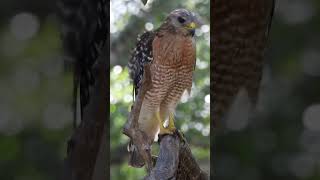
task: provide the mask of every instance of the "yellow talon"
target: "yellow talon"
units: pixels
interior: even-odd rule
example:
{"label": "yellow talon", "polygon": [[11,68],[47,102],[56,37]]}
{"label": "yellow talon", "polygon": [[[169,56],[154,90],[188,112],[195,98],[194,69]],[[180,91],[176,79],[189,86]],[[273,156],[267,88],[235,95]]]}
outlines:
{"label": "yellow talon", "polygon": [[161,119],[159,112],[158,113],[157,111],[156,116],[160,124],[160,130],[159,134],[161,135],[162,134],[172,134],[174,133],[176,129],[174,123],[174,117],[173,113],[170,113],[169,116],[169,120],[168,127],[164,127],[163,123],[165,122]]}
{"label": "yellow talon", "polygon": [[169,115],[169,124],[167,128],[168,129],[173,133],[176,129],[175,127],[174,120],[174,115],[175,114],[171,113]]}

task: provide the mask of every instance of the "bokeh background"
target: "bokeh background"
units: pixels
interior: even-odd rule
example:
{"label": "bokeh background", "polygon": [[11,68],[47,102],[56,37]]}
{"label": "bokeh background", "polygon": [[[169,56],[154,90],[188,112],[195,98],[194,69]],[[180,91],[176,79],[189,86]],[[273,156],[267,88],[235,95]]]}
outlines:
{"label": "bokeh background", "polygon": [[214,170],[218,180],[229,180],[233,179],[240,180],[320,180],[320,55],[320,4],[318,0],[277,0],[276,8],[268,46],[266,53],[266,60],[260,98],[256,114],[247,119],[242,117],[247,116],[238,112],[233,119],[227,119],[225,132],[215,137],[216,149],[214,160]]}
{"label": "bokeh background", "polygon": [[[111,158],[110,171],[112,180],[123,179],[142,179],[146,174],[144,168],[137,169],[128,166],[128,154],[127,149],[128,137],[122,134],[122,128],[126,121],[132,102],[132,85],[129,78],[126,66],[129,59],[131,50],[134,48],[137,36],[147,30],[157,29],[164,20],[167,15],[173,10],[179,8],[185,8],[197,13],[201,17],[205,24],[196,32],[197,46],[197,64],[194,75],[194,81],[191,95],[188,99],[185,95],[176,109],[176,126],[183,131],[190,145],[194,155],[202,169],[209,173],[210,164],[209,163],[210,121],[209,117],[210,103],[209,87],[210,83],[209,75],[210,47],[210,19],[209,0],[200,0],[196,1],[190,0],[173,1],[153,0],[149,0],[147,5],[144,7],[140,0],[126,0],[120,1],[116,0],[112,0],[110,10],[110,33],[111,38],[110,45],[110,72],[110,120],[111,132],[110,136],[111,150]],[[153,154],[157,154],[158,146],[155,142],[153,148]]]}
{"label": "bokeh background", "polygon": [[[215,154],[213,167],[219,180],[265,180],[316,180],[320,179],[320,55],[319,47],[320,37],[320,4],[318,0],[278,0],[266,56],[266,62],[259,105],[257,114],[247,121],[227,121],[227,131],[222,135],[215,137],[216,141]],[[0,0],[0,176],[0,180],[49,180],[58,179],[66,149],[66,142],[72,131],[71,124],[72,115],[70,106],[72,90],[72,81],[70,72],[62,60],[62,52],[58,21],[54,14],[55,1],[39,1]],[[132,101],[132,89],[125,66],[137,35],[147,28],[157,28],[168,12],[178,7],[186,7],[200,14],[208,25],[209,19],[208,1],[183,1],[155,0],[144,10],[138,1],[112,0],[111,9],[117,9],[110,18],[111,38],[111,107],[111,169],[112,179],[137,179],[145,174],[143,169],[134,169],[127,166],[126,144],[128,139],[120,133]],[[201,167],[206,170],[209,168],[209,110],[209,90],[208,86],[209,58],[208,44],[209,40],[208,28],[204,27],[197,35],[199,56],[195,73],[196,79],[192,97],[187,102],[179,105],[177,115],[177,126],[184,132]]]}
{"label": "bokeh background", "polygon": [[62,171],[63,159],[66,155],[66,142],[72,131],[71,125],[72,117],[71,108],[72,96],[72,75],[63,61],[62,54],[60,30],[59,23],[55,14],[56,1],[43,1],[35,0],[31,1],[7,0],[0,0],[0,6],[0,122],[0,180],[54,180],[60,178]]}

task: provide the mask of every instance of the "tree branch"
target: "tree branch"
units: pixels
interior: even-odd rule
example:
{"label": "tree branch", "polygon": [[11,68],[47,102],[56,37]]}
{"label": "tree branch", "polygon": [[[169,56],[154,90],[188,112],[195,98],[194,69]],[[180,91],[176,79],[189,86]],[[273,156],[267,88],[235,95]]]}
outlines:
{"label": "tree branch", "polygon": [[138,152],[143,158],[147,165],[146,165],[148,172],[150,171],[152,166],[151,147],[151,142],[146,141],[147,137],[145,133],[138,128],[138,117],[139,117],[142,104],[146,91],[151,87],[150,65],[148,64],[144,66],[144,73],[142,82],[142,86],[138,93],[137,97],[132,107],[132,111],[130,112],[128,120],[123,129],[123,133],[129,137],[132,141],[134,145],[138,148]]}
{"label": "tree branch", "polygon": [[150,174],[145,177],[145,180],[165,180],[169,179],[182,180],[208,180],[208,175],[202,171],[194,158],[187,142],[182,136],[179,132],[172,135],[165,135],[161,138],[160,143],[160,152],[155,165],[153,169],[151,170]]}
{"label": "tree branch", "polygon": [[[102,146],[106,146],[106,142],[102,141],[104,132],[107,135],[107,130],[106,126],[107,114],[107,80],[106,76],[107,72],[107,64],[105,59],[99,58],[97,62],[93,67],[93,71],[96,78],[95,84],[90,92],[90,99],[89,103],[84,110],[83,118],[80,125],[75,129],[74,133],[68,143],[67,157],[65,161],[66,166],[65,170],[64,179],[67,180],[87,180],[92,179],[94,172],[98,170],[95,166],[98,155],[99,157],[99,153],[106,153]],[[106,168],[106,161],[103,165]],[[102,168],[105,172],[108,170]],[[104,174],[97,172],[95,173]]]}

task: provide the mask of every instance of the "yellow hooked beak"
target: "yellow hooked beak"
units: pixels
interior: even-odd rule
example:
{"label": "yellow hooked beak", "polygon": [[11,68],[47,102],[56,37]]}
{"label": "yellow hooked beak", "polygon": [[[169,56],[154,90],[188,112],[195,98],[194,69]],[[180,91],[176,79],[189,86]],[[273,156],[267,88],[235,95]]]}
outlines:
{"label": "yellow hooked beak", "polygon": [[195,29],[196,28],[196,24],[193,22],[190,23],[185,25],[186,28],[189,29]]}

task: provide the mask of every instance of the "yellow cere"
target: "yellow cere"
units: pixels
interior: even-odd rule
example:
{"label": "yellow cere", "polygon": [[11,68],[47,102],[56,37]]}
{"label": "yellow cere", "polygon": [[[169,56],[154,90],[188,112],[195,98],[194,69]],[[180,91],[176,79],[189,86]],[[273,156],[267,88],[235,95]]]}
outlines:
{"label": "yellow cere", "polygon": [[194,22],[190,22],[192,23],[186,25],[187,28],[190,29],[195,29],[196,25]]}

